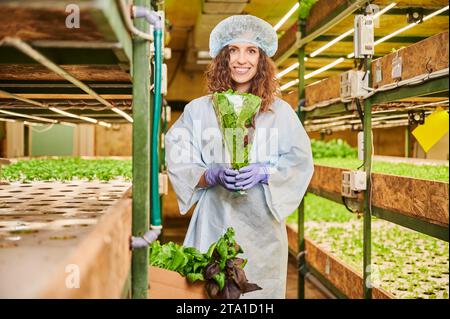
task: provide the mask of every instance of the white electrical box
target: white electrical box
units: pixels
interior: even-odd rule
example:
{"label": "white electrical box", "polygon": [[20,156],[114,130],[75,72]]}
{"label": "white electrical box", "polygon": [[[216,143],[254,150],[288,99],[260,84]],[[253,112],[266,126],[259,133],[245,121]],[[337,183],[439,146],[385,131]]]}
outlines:
{"label": "white electrical box", "polygon": [[398,52],[392,60],[392,69],[391,76],[393,80],[397,80],[401,79],[402,75],[402,57],[400,56],[398,56]]}
{"label": "white electrical box", "polygon": [[162,65],[161,74],[162,72],[161,76],[162,80],[161,85],[161,94],[165,96],[167,93],[167,80],[168,76],[167,71],[167,66],[164,62]]}
{"label": "white electrical box", "polygon": [[355,58],[363,58],[367,56],[374,56],[374,31],[373,14],[368,15],[356,15],[354,21],[354,52]]}
{"label": "white electrical box", "polygon": [[357,135],[357,143],[358,159],[362,161],[364,160],[364,133],[363,131],[359,131]]}
{"label": "white electrical box", "polygon": [[[165,41],[165,37],[166,35],[164,31],[165,29],[165,12],[164,10],[160,10],[156,12],[161,18],[162,26],[163,26],[163,30],[161,39],[162,47],[162,54],[164,54]],[[152,32],[153,34],[153,29]]]}
{"label": "white electrical box", "polygon": [[347,98],[359,98],[365,96],[368,92],[368,86],[369,72],[365,75],[365,71],[350,70],[340,75],[340,96],[342,99]]}
{"label": "white electrical box", "polygon": [[349,198],[357,198],[357,193],[351,189],[350,184],[350,171],[343,171],[342,174],[341,194],[341,195]]}
{"label": "white electrical box", "polygon": [[171,120],[171,107],[167,105],[168,106],[164,106],[162,111],[161,116],[163,121],[170,122]]}
{"label": "white electrical box", "polygon": [[382,81],[383,76],[382,76],[381,59],[377,59],[375,63],[375,83],[378,83]]}
{"label": "white electrical box", "polygon": [[360,170],[350,171],[350,189],[356,192],[366,190],[367,183],[366,182],[366,172]]}
{"label": "white electrical box", "polygon": [[167,195],[168,193],[168,175],[165,173],[159,173],[159,194],[162,195]]}
{"label": "white electrical box", "polygon": [[366,190],[367,186],[366,179],[366,172],[358,170],[352,171],[342,171],[342,179],[341,194],[346,197],[353,198],[357,198],[357,193],[361,191]]}
{"label": "white electrical box", "polygon": [[172,55],[172,53],[171,48],[165,47],[163,53],[164,60],[168,60],[171,59]]}

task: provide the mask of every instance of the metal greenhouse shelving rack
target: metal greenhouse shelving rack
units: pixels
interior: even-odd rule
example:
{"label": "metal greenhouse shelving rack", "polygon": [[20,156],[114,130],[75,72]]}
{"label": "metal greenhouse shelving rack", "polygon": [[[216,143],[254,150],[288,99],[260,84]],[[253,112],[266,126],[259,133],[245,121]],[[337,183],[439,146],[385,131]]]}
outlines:
{"label": "metal greenhouse shelving rack", "polygon": [[[363,101],[364,122],[358,125],[344,119],[342,125],[348,124],[347,129],[358,127],[364,130],[364,169],[367,174],[367,190],[356,199],[363,214],[363,276],[356,273],[342,261],[321,248],[313,241],[305,236],[304,219],[304,203],[299,206],[298,231],[288,226],[289,245],[291,252],[298,254],[299,272],[299,298],[304,298],[305,275],[310,272],[340,298],[394,298],[392,294],[370,284],[371,246],[371,217],[373,216],[449,242],[448,217],[448,182],[431,181],[371,172],[372,150],[372,121],[381,115],[375,111],[388,109],[393,114],[404,114],[408,111],[407,107],[390,104],[397,101],[425,96],[442,99],[448,97],[448,30],[393,53],[372,61],[368,59],[365,66],[366,70],[370,70],[369,87],[380,88]],[[320,0],[314,5],[322,10],[311,11],[311,15],[305,20],[299,19],[298,24],[287,31],[280,40],[280,51],[277,56],[277,64],[281,63],[297,50],[298,74],[298,96],[299,102],[298,113],[300,120],[309,123],[320,122],[327,118],[348,115],[356,112],[356,108],[352,108],[351,101],[341,101],[339,89],[339,74],[330,77],[305,87],[305,46],[367,3],[366,1],[350,1],[351,5],[346,6],[343,1],[332,4]],[[315,165],[315,173],[307,191],[317,195],[342,204],[341,187],[341,174],[344,169],[319,165]],[[390,78],[393,55],[400,55],[403,59],[402,81],[413,79],[418,80],[410,85],[401,86]],[[382,80],[376,78],[377,73],[382,75]]]}
{"label": "metal greenhouse shelving rack", "polygon": [[[149,24],[143,19],[129,20],[129,0],[85,0],[73,2],[60,0],[55,1],[37,0],[33,1],[1,1],[2,22],[0,33],[0,116],[6,120],[69,125],[87,123],[110,127],[115,123],[133,123],[133,164],[133,183],[129,190],[119,188],[120,194],[114,192],[116,203],[89,202],[92,206],[102,210],[102,214],[95,214],[96,225],[89,227],[89,232],[79,232],[79,238],[61,256],[61,265],[76,264],[85,267],[81,273],[81,288],[71,290],[64,286],[65,268],[58,268],[52,278],[40,278],[39,285],[34,291],[16,291],[13,295],[31,297],[44,296],[65,297],[115,298],[122,297],[146,298],[148,291],[148,249],[130,249],[130,236],[142,236],[149,228],[151,186],[150,181],[152,115],[154,104],[152,93],[152,38],[143,39],[142,34],[150,31]],[[95,187],[94,192],[85,192],[97,198],[106,186],[85,184],[63,185],[48,183],[47,190],[74,186],[67,190],[77,194],[85,188]],[[3,185],[0,191],[11,207],[26,204],[8,200],[10,193],[16,190],[24,193],[27,188],[15,185],[9,186]],[[133,5],[164,11],[164,1],[134,0]],[[79,27],[69,28],[66,24],[70,12],[79,13]],[[79,210],[78,205],[66,205],[61,198],[61,210],[66,206],[75,211]],[[12,214],[2,215],[2,221],[8,221]],[[70,193],[63,193],[64,199],[71,201]],[[19,213],[18,218],[33,218]],[[106,282],[114,283],[107,287]]]}

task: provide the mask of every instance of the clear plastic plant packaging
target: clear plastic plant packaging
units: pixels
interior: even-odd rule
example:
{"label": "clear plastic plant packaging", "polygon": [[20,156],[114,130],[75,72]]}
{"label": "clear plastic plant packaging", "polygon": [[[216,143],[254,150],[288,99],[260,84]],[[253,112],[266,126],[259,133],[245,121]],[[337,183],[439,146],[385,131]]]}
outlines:
{"label": "clear plastic plant packaging", "polygon": [[[255,95],[248,93],[238,93],[231,90],[224,92],[217,92],[213,94],[213,104],[214,108],[222,135],[224,144],[228,153],[231,168],[238,170],[243,167],[249,165],[250,161],[250,152],[252,145],[254,134],[254,118],[261,106],[261,98]],[[235,192],[240,195],[246,194],[245,191],[240,190]]]}

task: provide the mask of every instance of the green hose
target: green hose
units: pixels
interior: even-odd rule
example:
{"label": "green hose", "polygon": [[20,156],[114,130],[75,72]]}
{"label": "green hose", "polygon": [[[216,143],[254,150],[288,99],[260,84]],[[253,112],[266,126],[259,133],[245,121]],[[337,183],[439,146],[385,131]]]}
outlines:
{"label": "green hose", "polygon": [[153,228],[162,226],[161,219],[161,205],[160,201],[158,177],[159,175],[159,159],[158,155],[159,143],[159,127],[161,116],[161,85],[162,77],[161,79],[162,59],[162,29],[155,29],[154,32],[155,58],[154,99],[154,105],[153,120],[152,133],[151,156],[151,214],[150,223]]}

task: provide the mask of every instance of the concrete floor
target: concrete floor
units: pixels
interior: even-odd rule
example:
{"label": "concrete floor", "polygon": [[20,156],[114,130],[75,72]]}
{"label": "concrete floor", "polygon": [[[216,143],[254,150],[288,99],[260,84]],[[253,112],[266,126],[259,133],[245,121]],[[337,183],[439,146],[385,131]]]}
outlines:
{"label": "concrete floor", "polygon": [[[165,220],[163,224],[164,224],[164,228],[162,237],[160,238],[162,243],[172,241],[178,244],[182,244],[186,233],[188,224],[188,220],[184,218],[177,218],[175,219]],[[296,268],[296,261],[294,257],[290,255],[288,263],[288,270],[286,292],[286,299],[297,299],[298,275]],[[306,280],[305,293],[305,299],[328,299],[329,297],[314,285],[310,280]]]}

